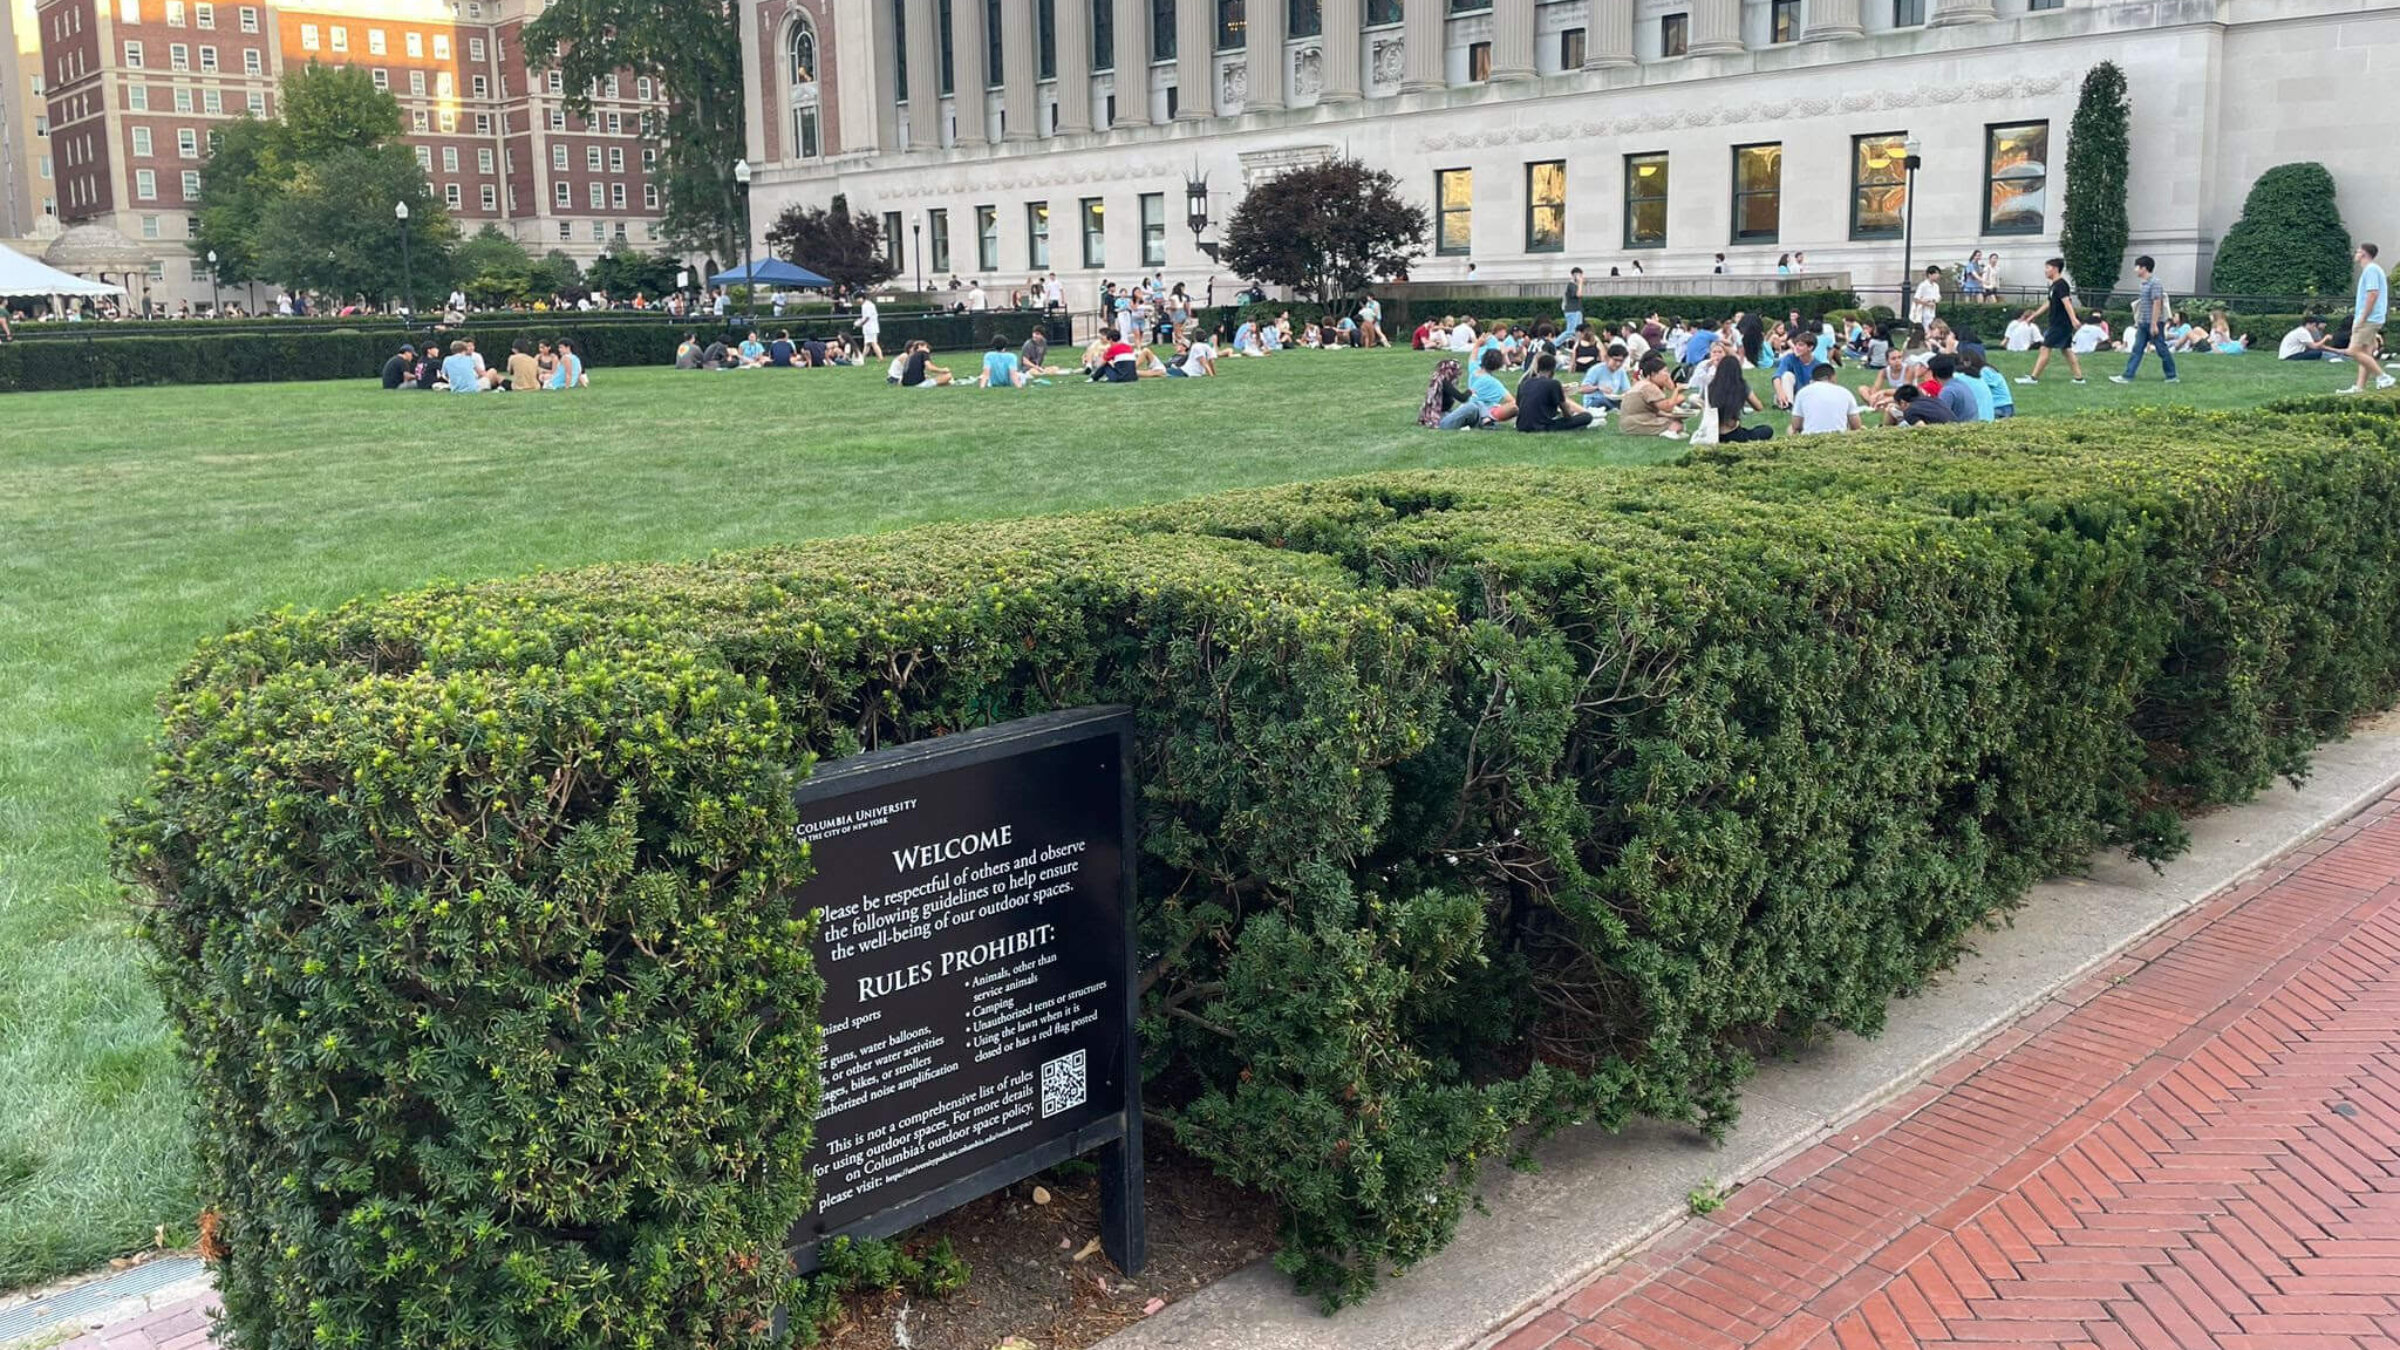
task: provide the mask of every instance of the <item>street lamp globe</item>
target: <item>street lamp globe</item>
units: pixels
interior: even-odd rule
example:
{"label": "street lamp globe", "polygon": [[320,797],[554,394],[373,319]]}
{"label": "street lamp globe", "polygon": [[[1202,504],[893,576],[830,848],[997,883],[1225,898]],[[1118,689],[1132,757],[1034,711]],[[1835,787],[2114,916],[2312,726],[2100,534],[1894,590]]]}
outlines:
{"label": "street lamp globe", "polygon": [[752,180],[752,170],[746,158],[738,159],[733,171],[735,180],[740,185],[746,188]]}
{"label": "street lamp globe", "polygon": [[411,212],[407,203],[403,201],[395,204],[394,211],[397,220],[404,222],[410,218]]}

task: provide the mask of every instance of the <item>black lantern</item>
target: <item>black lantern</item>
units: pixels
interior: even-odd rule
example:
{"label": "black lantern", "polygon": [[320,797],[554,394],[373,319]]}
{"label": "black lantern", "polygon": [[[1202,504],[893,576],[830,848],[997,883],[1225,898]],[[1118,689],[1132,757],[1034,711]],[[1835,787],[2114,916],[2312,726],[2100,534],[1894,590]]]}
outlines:
{"label": "black lantern", "polygon": [[1220,257],[1220,246],[1202,239],[1211,223],[1209,212],[1209,190],[1206,177],[1198,174],[1195,164],[1195,175],[1187,179],[1186,191],[1187,205],[1187,223],[1194,236],[1196,247],[1213,261]]}

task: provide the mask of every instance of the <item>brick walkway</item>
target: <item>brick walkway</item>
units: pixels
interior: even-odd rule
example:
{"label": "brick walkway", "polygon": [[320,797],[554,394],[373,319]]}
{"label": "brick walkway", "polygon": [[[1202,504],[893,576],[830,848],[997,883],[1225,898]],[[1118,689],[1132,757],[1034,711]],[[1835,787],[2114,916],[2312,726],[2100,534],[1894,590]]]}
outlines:
{"label": "brick walkway", "polygon": [[1970,1342],[2131,1350],[2400,1347],[2400,793],[2210,901],[1873,1115],[1738,1190],[1715,1215],[1690,1221],[1500,1341],[1501,1349],[1803,1347],[1843,1350]]}

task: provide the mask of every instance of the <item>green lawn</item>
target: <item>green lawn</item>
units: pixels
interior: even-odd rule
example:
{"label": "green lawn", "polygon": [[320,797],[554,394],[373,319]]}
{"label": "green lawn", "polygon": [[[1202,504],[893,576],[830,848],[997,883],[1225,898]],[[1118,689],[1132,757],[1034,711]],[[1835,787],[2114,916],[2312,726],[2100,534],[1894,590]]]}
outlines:
{"label": "green lawn", "polygon": [[[1021,392],[889,390],[877,370],[700,374],[600,371],[586,393],[470,399],[381,392],[368,382],[100,391],[12,397],[0,459],[0,1288],[83,1267],[151,1240],[155,1225],[183,1235],[194,1212],[175,1059],[104,863],[101,819],[140,775],[153,698],[198,639],[265,607],[319,605],[423,583],[622,558],[680,558],[767,541],[1167,499],[1216,489],[1385,468],[1508,462],[1644,464],[1675,453],[1672,443],[1615,436],[1431,435],[1412,426],[1429,357],[1405,353],[1301,353],[1227,364],[1225,379],[1096,387],[1074,380]],[[2252,357],[2189,360],[2183,386],[2120,390],[2099,380],[2017,391],[2024,416],[2162,400],[2216,408],[2337,387],[2346,371]]]}

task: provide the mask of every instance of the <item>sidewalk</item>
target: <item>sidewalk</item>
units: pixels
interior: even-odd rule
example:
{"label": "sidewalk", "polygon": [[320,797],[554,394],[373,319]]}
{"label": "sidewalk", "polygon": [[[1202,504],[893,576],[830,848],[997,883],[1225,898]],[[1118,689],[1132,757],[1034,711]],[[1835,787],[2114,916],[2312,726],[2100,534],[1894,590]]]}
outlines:
{"label": "sidewalk", "polygon": [[1842,1350],[1965,1342],[2152,1350],[2400,1346],[2400,792],[2196,909],[2104,970],[2070,987],[1878,1112],[1739,1190],[1715,1213],[1673,1228],[1638,1255],[1492,1341],[1497,1350],[1766,1347]]}

